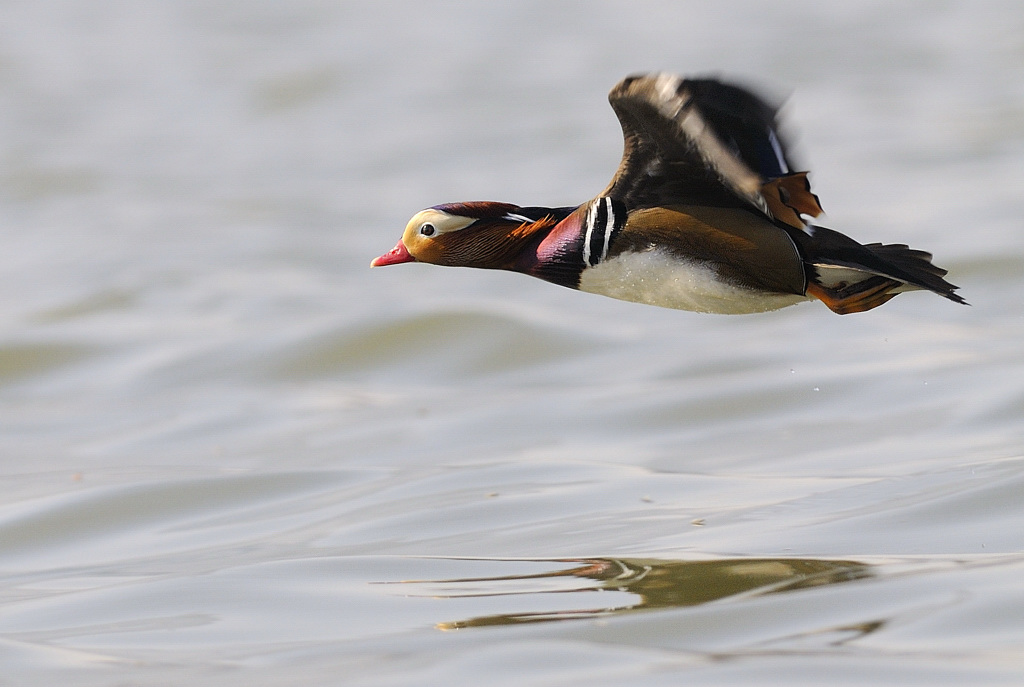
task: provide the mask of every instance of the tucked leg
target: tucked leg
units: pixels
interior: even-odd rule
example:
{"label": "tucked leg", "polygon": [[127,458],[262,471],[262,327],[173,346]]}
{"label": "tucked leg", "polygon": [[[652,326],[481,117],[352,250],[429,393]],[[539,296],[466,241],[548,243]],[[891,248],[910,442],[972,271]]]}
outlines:
{"label": "tucked leg", "polygon": [[841,315],[866,311],[878,307],[898,294],[891,289],[901,286],[901,282],[879,276],[875,276],[839,289],[833,289],[812,283],[807,286],[807,294],[820,300],[834,312]]}

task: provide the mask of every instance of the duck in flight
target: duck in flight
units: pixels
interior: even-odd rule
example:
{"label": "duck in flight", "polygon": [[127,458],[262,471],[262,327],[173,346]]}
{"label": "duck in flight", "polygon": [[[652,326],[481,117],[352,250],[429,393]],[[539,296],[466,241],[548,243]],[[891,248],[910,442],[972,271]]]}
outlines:
{"label": "duck in flight", "polygon": [[624,130],[624,154],[614,178],[597,197],[577,206],[545,208],[486,201],[436,205],[414,215],[394,249],[372,261],[371,267],[414,262],[517,271],[564,286],[628,301],[698,312],[737,314],[769,311],[815,298],[840,315],[871,310],[907,290],[927,290],[958,303],[966,303],[944,278],[948,271],[931,264],[931,254],[900,244],[862,244],[838,232],[808,222],[823,212],[804,171],[793,171],[778,126],[777,110],[746,89],[712,79],[685,79],[668,73],[628,76],[611,90],[608,98]]}

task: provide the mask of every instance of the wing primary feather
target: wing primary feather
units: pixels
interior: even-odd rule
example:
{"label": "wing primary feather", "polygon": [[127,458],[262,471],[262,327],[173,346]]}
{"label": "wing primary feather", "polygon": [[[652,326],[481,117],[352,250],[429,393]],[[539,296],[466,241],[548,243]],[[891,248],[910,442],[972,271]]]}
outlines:
{"label": "wing primary feather", "polygon": [[[793,175],[783,138],[777,131],[777,109],[747,89],[712,79],[685,79],[667,72],[628,77],[613,88],[608,98],[622,125],[625,152],[616,174],[602,195],[615,198],[631,210],[676,204],[699,204],[752,209],[770,218],[806,231],[806,225],[799,214],[817,206],[804,178],[785,182],[783,190],[773,189],[766,194],[764,187],[773,181]],[[796,202],[773,198],[796,188],[798,183],[803,185]]]}

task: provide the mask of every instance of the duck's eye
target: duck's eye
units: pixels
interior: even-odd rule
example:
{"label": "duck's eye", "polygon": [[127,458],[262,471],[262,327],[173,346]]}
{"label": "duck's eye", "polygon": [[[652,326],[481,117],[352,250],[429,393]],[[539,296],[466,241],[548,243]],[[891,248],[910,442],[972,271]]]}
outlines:
{"label": "duck's eye", "polygon": [[429,223],[424,223],[420,228],[419,232],[421,235],[429,237],[434,235],[436,230],[433,224]]}

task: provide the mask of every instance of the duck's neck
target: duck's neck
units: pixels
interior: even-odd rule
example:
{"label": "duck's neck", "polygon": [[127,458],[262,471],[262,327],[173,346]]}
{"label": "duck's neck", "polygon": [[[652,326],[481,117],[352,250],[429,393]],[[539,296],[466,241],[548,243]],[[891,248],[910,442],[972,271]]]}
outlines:
{"label": "duck's neck", "polygon": [[518,255],[514,264],[510,269],[560,285],[578,289],[580,275],[584,267],[583,256],[583,242],[581,229],[586,206],[575,208],[556,208],[550,210],[551,216],[558,220],[555,225],[537,232],[533,239]]}

